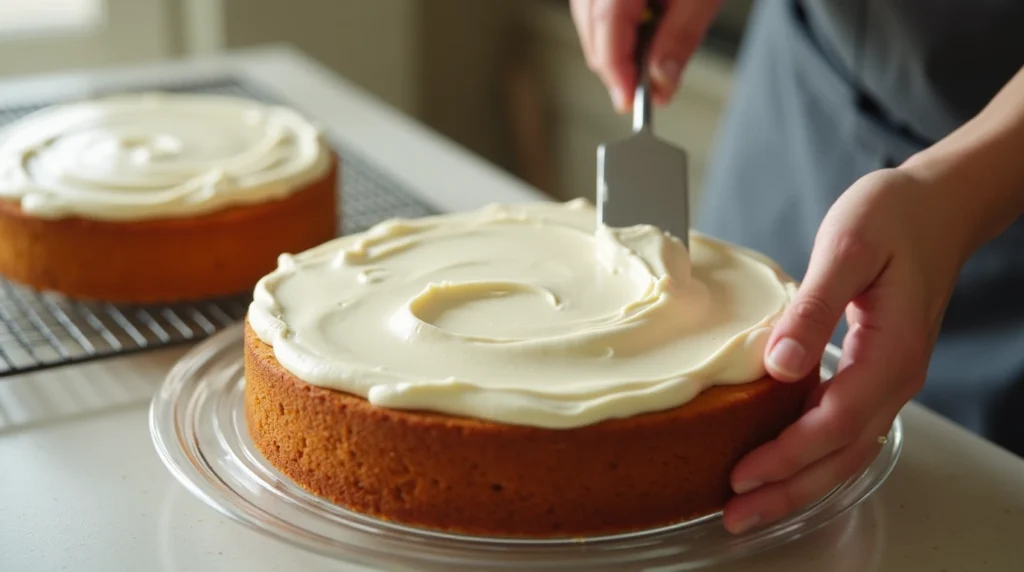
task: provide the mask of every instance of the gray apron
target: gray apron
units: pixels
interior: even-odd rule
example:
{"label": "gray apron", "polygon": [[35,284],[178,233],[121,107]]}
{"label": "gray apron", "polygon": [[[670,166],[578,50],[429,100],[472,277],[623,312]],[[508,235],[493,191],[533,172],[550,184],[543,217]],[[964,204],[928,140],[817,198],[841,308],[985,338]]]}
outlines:
{"label": "gray apron", "polygon": [[[870,171],[897,165],[976,114],[1024,63],[1024,3],[990,0],[761,0],[756,6],[740,56],[737,81],[720,131],[696,226],[706,233],[766,252],[796,278],[804,275],[817,227],[836,198],[857,179]],[[969,259],[960,276],[929,369],[927,383],[917,401],[1014,452],[1024,456],[1024,218]],[[839,344],[846,331],[845,322],[834,332],[833,343]]]}

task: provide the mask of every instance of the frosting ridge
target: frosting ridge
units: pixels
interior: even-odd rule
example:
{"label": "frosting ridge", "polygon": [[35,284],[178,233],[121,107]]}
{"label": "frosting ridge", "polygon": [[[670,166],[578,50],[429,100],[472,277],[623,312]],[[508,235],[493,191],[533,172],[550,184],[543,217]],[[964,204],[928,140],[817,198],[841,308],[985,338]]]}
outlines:
{"label": "frosting ridge", "polygon": [[795,293],[795,285],[766,257],[695,233],[691,236],[692,257],[680,240],[650,226],[611,228],[596,224],[596,210],[584,200],[563,203],[496,205],[472,212],[384,222],[362,234],[339,238],[302,253],[282,256],[278,269],[258,282],[247,318],[258,338],[270,345],[281,366],[307,383],[349,392],[382,407],[425,410],[545,428],[568,428],[680,406],[711,385],[751,382],[763,376],[762,354],[772,325]]}
{"label": "frosting ridge", "polygon": [[36,217],[53,219],[74,216],[97,220],[124,221],[195,216],[232,206],[257,203],[282,198],[327,174],[332,160],[318,128],[292,110],[242,98],[216,95],[150,93],[122,95],[49,107],[26,116],[0,132],[0,199],[18,201],[23,211]]}

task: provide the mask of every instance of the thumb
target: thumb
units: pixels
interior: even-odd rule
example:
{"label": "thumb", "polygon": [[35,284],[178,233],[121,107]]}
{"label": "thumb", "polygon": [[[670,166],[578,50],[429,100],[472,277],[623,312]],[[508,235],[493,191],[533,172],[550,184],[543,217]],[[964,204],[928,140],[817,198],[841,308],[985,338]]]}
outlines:
{"label": "thumb", "polygon": [[666,103],[676,90],[683,67],[700,44],[717,12],[722,0],[676,0],[669,3],[653,39],[650,51],[650,72],[656,99],[661,103]]}
{"label": "thumb", "polygon": [[796,295],[774,328],[766,349],[765,366],[771,376],[782,381],[794,381],[805,378],[819,363],[824,350],[847,305],[856,297],[870,287],[884,267],[884,256],[866,245],[864,241],[847,232],[821,234],[816,241],[805,278]]}

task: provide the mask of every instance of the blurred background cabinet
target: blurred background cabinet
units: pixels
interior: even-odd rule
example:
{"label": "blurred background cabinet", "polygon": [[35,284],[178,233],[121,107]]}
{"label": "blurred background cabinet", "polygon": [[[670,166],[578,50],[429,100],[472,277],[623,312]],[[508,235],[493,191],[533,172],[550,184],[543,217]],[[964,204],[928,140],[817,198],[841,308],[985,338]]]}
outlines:
{"label": "blurred background cabinet", "polygon": [[[627,135],[630,119],[614,114],[602,85],[585,66],[565,0],[161,0],[0,0],[0,74],[20,74],[182,57],[274,43],[290,43],[410,115],[561,200],[594,194],[596,144]],[[656,130],[662,135],[690,151],[694,200],[699,200],[700,185],[712,148],[717,125],[729,93],[734,56],[752,0],[728,0],[701,51],[688,66],[679,95],[669,107],[656,111]]]}

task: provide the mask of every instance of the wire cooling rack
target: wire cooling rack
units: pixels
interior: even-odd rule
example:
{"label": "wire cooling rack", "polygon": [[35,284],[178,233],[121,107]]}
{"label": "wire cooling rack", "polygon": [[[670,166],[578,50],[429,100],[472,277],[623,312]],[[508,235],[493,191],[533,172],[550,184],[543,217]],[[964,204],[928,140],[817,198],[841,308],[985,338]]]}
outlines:
{"label": "wire cooling rack", "polygon": [[[0,377],[62,365],[198,341],[243,318],[250,299],[248,295],[184,304],[135,306],[75,301],[53,293],[40,293],[0,279]],[[333,144],[343,159],[341,168],[343,233],[359,232],[382,220],[393,217],[414,217],[432,214],[432,209],[414,197],[398,183],[347,147]],[[231,77],[214,82],[189,85],[143,86],[138,91],[159,90],[230,94],[273,103],[273,99]],[[0,128],[33,111],[55,102],[41,102],[37,105],[0,109]]]}

